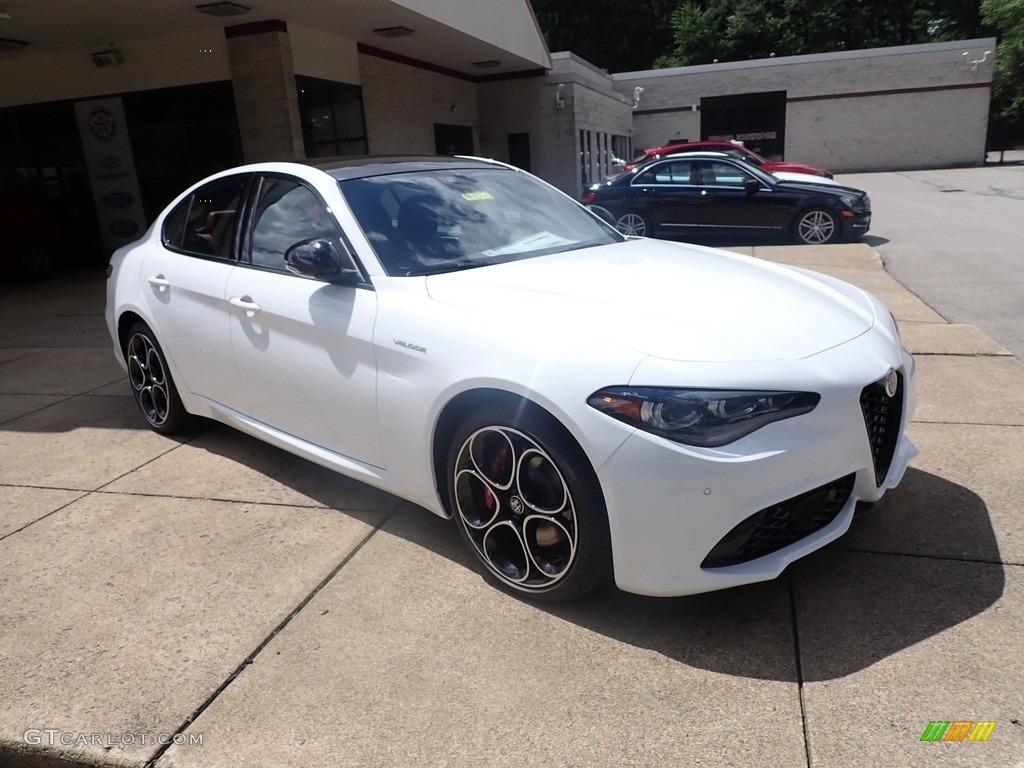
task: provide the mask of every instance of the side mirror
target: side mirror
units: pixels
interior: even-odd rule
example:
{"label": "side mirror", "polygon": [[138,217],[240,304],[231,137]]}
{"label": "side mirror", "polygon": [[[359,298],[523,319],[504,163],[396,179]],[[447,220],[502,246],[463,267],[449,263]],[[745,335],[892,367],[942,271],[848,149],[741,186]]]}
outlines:
{"label": "side mirror", "polygon": [[313,238],[293,245],[286,251],[284,257],[286,268],[295,274],[328,282],[349,284],[359,282],[363,277],[347,252],[343,255],[332,241],[324,238]]}
{"label": "side mirror", "polygon": [[744,183],[744,191],[747,196],[754,195],[760,190],[761,186],[759,181],[755,179],[747,179]]}

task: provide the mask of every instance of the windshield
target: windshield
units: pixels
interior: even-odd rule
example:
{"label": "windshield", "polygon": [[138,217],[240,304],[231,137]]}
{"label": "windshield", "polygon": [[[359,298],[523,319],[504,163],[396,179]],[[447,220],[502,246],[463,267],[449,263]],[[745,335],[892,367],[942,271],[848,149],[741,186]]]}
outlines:
{"label": "windshield", "polygon": [[340,187],[359,224],[389,275],[423,275],[457,270],[622,241],[622,235],[568,197],[524,173],[502,168],[445,169],[404,173],[340,181]]}

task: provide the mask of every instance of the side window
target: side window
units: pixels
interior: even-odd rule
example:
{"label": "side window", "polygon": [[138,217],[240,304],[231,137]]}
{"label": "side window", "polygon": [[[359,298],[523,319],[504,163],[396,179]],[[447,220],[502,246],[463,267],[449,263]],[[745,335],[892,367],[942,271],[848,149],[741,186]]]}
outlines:
{"label": "side window", "polygon": [[337,243],[340,238],[340,231],[331,214],[313,192],[294,179],[275,177],[263,177],[256,204],[251,244],[251,261],[253,265],[285,271],[284,253],[294,244],[315,238],[327,238]]}
{"label": "side window", "polygon": [[[247,180],[247,176],[231,176],[210,183],[196,190],[189,200],[182,201],[165,222],[164,236],[166,244],[196,255],[226,259],[232,259],[233,233],[240,204]],[[179,225],[183,230],[178,241],[178,229]],[[187,210],[187,214],[182,215],[182,210]]]}
{"label": "side window", "polygon": [[718,161],[705,161],[701,166],[702,181],[704,185],[736,187],[742,188],[747,180],[755,178],[738,167],[731,164]]}
{"label": "side window", "polygon": [[634,180],[632,184],[683,184],[688,185],[693,183],[692,176],[693,165],[692,161],[673,161],[660,163],[638,175]]}

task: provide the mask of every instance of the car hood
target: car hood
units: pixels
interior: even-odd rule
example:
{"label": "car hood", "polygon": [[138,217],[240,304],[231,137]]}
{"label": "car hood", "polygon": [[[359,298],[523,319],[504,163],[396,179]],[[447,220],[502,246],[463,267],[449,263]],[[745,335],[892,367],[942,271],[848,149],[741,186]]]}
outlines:
{"label": "car hood", "polygon": [[810,190],[830,194],[836,197],[849,196],[856,198],[865,197],[866,193],[862,190],[838,184],[833,181],[824,180],[817,182],[813,181],[797,180],[779,177],[778,186],[786,189],[803,191]]}
{"label": "car hood", "polygon": [[764,170],[769,171],[773,173],[777,171],[791,172],[807,174],[816,176],[820,173],[820,169],[808,165],[783,161],[768,161],[762,166]]}
{"label": "car hood", "polygon": [[831,186],[840,186],[839,182],[824,177],[803,173],[779,170],[772,170],[771,173],[779,179],[786,181],[794,181],[818,185]]}
{"label": "car hood", "polygon": [[577,338],[587,338],[671,360],[720,362],[802,359],[853,339],[871,328],[875,316],[870,301],[861,290],[835,279],[723,251],[656,240],[637,239],[619,243],[427,277],[427,293],[436,301],[463,307],[516,324],[530,324],[535,332],[557,335],[558,342],[570,344]]}

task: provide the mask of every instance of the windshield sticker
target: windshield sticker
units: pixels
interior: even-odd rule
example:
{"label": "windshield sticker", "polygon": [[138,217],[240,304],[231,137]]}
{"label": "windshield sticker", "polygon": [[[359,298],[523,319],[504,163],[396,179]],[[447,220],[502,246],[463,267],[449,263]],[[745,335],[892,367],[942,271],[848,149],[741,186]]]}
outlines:
{"label": "windshield sticker", "polygon": [[503,246],[483,251],[482,255],[491,256],[512,253],[519,253],[574,244],[576,241],[565,238],[550,232],[544,231],[529,236]]}
{"label": "windshield sticker", "polygon": [[489,200],[494,199],[492,194],[487,191],[476,191],[472,192],[465,192],[461,193],[462,198],[468,201],[472,201]]}

